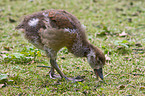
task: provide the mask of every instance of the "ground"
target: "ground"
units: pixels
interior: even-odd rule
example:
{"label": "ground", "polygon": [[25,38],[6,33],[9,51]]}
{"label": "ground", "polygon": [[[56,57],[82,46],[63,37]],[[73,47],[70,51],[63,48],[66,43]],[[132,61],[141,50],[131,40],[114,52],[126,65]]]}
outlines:
{"label": "ground", "polygon": [[[79,96],[88,95],[86,96],[94,95],[94,96],[98,95],[105,96],[111,95],[141,96],[145,95],[145,29],[145,4],[144,0],[1,0],[0,3],[0,95],[5,96],[17,95],[21,96],[26,95],[72,95]],[[48,9],[63,9],[75,15],[86,28],[89,42],[97,46],[105,53],[107,60],[103,70],[104,72],[104,81],[96,80],[95,76],[92,71],[88,63],[86,58],[77,58],[68,52],[66,48],[64,48],[58,53],[58,57],[57,61],[62,71],[69,77],[74,77],[79,76],[85,79],[83,82],[79,82],[73,83],[58,79],[50,79],[48,73],[51,68],[37,67],[38,66],[50,66],[49,60],[43,51],[39,50],[25,40],[19,31],[15,30],[15,26],[20,23],[24,15],[30,14],[36,12]]]}

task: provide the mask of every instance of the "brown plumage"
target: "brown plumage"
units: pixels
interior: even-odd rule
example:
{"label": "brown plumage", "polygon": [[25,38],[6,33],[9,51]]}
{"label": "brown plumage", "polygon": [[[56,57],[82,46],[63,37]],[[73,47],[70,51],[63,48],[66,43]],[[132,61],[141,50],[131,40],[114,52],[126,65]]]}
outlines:
{"label": "brown plumage", "polygon": [[52,78],[56,76],[54,73],[54,69],[59,73],[61,77],[66,79],[67,80],[80,81],[77,79],[67,78],[61,71],[58,66],[56,62],[57,52],[63,47],[67,47],[69,52],[73,53],[75,56],[80,57],[87,57],[88,61],[90,65],[93,69],[98,79],[98,75],[102,80],[103,78],[102,67],[104,66],[105,62],[105,57],[102,51],[96,47],[95,47],[87,41],[85,33],[85,30],[81,24],[76,17],[69,13],[63,10],[46,10],[44,11],[38,12],[31,15],[26,16],[22,22],[15,28],[17,29],[21,29],[24,31],[25,37],[28,41],[38,48],[39,48],[45,51],[47,55],[50,59],[51,68],[50,73],[50,77]]}

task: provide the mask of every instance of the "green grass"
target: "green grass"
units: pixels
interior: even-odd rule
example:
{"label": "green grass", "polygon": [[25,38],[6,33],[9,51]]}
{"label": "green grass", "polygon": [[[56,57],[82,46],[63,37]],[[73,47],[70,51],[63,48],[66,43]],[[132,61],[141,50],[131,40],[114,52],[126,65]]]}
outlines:
{"label": "green grass", "polygon": [[[145,95],[145,30],[145,4],[144,0],[1,0],[0,3],[0,68],[0,85],[4,84],[3,87],[0,87],[0,95],[6,96],[20,95],[18,96],[31,95],[66,95],[81,96],[85,95],[89,96],[93,95],[112,96],[120,95],[137,96],[141,96]],[[83,58],[76,58],[71,54],[66,51],[68,50],[64,48],[58,53],[58,57],[57,61],[61,69],[68,77],[85,76],[85,81],[81,82],[71,83],[64,80],[55,79],[55,80],[49,78],[48,73],[50,69],[37,67],[37,65],[43,65],[50,66],[49,59],[45,56],[44,52],[35,48],[22,37],[20,32],[15,30],[15,26],[19,23],[24,15],[30,14],[34,12],[40,11],[46,9],[62,9],[66,10],[76,16],[80,21],[80,22],[86,26],[87,33],[89,41],[96,46],[98,46],[107,56],[111,58],[111,61],[107,61],[104,67],[104,82],[100,81],[97,81],[94,74],[92,74],[92,70],[87,62],[87,59]],[[129,35],[123,37],[119,36],[123,31]],[[141,47],[135,45],[137,43],[141,44]]]}

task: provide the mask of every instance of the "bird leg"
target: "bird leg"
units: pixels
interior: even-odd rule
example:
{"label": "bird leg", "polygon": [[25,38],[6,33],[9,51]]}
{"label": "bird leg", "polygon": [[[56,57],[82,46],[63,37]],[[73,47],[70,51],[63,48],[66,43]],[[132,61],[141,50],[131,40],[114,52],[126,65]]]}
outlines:
{"label": "bird leg", "polygon": [[[55,68],[56,71],[60,74],[61,78],[63,78],[68,81],[72,81],[75,82],[79,81],[83,81],[85,79],[81,79],[69,78],[64,75],[64,73],[62,73],[57,64],[56,59],[55,60],[51,59],[50,60],[51,66],[54,68]],[[50,70],[52,70],[51,73],[53,73],[54,69],[52,69]]]}
{"label": "bird leg", "polygon": [[52,67],[51,72],[53,75],[54,71],[53,73],[54,69],[60,74],[61,78],[63,78],[67,79],[67,77],[63,74],[59,68],[58,63],[57,65],[56,59],[51,59],[50,57],[50,63]]}
{"label": "bird leg", "polygon": [[52,66],[50,72],[49,70],[49,75],[51,79],[62,78],[58,75],[56,75],[53,67]]}
{"label": "bird leg", "polygon": [[58,72],[61,77],[62,78],[63,78],[68,81],[73,81],[74,82],[79,81],[83,81],[83,79],[79,79],[71,78],[66,77],[62,71],[60,69],[56,61],[57,53],[57,52],[49,48],[46,47],[44,48],[48,57],[50,57],[50,59],[51,69],[49,73],[51,79],[52,78],[59,77],[54,74],[54,69]]}
{"label": "bird leg", "polygon": [[[49,76],[50,76],[50,78],[52,78],[52,79],[61,78],[60,76],[55,74],[55,67],[53,67],[54,64],[56,65],[55,63],[56,63],[56,61],[54,62],[52,60],[56,60],[56,57],[57,57],[57,52],[51,49],[52,49],[45,46],[44,49],[48,58],[52,58],[50,59],[50,64],[51,64],[51,70],[49,71]],[[51,59],[52,59],[52,60]]]}

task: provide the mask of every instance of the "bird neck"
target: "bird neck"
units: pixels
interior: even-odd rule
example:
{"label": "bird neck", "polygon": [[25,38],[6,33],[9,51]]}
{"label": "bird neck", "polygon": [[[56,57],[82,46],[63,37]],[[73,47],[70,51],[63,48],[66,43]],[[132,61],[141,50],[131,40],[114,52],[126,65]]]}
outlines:
{"label": "bird neck", "polygon": [[75,55],[75,56],[80,57],[87,57],[87,56],[91,51],[92,50],[95,48],[93,45],[88,42],[82,42],[82,44],[78,45],[74,46],[76,47],[71,47],[69,51]]}
{"label": "bird neck", "polygon": [[88,46],[87,47],[88,49],[85,55],[85,57],[88,57],[90,53],[94,52],[96,48],[97,47],[95,47],[91,44],[88,42]]}

